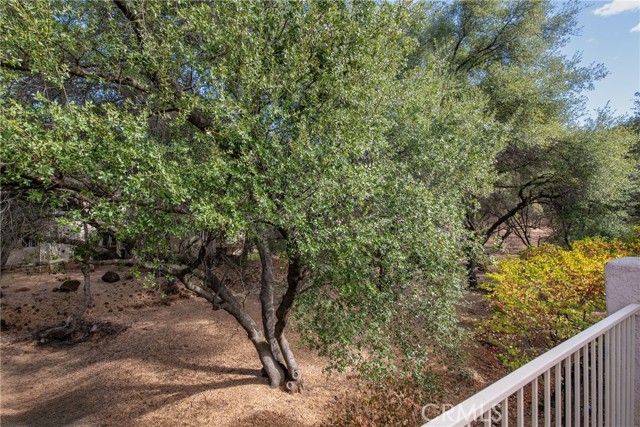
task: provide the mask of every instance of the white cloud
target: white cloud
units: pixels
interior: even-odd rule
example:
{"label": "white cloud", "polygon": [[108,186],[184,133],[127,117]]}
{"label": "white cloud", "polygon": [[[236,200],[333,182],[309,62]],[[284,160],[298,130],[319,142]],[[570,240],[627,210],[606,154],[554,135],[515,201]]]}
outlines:
{"label": "white cloud", "polygon": [[630,30],[630,32],[640,32],[640,23],[637,24],[637,25]]}
{"label": "white cloud", "polygon": [[594,10],[593,13],[600,16],[609,16],[637,9],[640,9],[640,0],[613,0],[612,2],[608,3]]}

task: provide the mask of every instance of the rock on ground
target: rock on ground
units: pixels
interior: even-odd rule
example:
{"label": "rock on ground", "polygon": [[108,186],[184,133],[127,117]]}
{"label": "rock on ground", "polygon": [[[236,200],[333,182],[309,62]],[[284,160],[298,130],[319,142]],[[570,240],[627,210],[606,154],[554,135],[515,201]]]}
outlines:
{"label": "rock on ground", "polygon": [[115,272],[111,271],[107,271],[102,277],[102,281],[109,283],[114,283],[119,281],[120,280],[120,276]]}

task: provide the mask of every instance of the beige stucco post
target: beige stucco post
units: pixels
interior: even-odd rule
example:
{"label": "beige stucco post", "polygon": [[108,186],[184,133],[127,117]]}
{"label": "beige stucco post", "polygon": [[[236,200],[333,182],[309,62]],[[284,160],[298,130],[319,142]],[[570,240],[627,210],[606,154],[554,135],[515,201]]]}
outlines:
{"label": "beige stucco post", "polygon": [[[605,266],[607,316],[621,309],[630,304],[635,303],[640,304],[640,257],[626,257],[610,261]],[[640,427],[640,316],[636,316],[635,343],[636,343],[635,376],[635,426]]]}

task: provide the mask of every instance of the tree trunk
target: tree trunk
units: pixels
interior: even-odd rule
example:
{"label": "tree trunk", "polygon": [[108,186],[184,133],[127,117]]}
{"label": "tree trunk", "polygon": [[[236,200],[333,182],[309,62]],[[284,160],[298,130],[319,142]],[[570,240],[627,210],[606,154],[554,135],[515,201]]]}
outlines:
{"label": "tree trunk", "polygon": [[[259,330],[257,326],[249,316],[237,303],[225,301],[216,291],[212,292],[193,283],[187,275],[181,275],[178,277],[182,282],[186,288],[212,303],[214,310],[223,309],[234,317],[247,333],[248,337],[255,347],[262,364],[265,373],[269,379],[270,386],[274,388],[284,384],[286,376],[282,366],[273,355],[269,344]],[[218,278],[210,280],[215,281]]]}
{"label": "tree trunk", "polygon": [[[209,240],[202,247],[197,261],[190,266],[183,266],[168,272],[182,281],[186,288],[209,301],[215,310],[222,309],[234,317],[247,333],[257,352],[263,367],[263,372],[269,379],[269,383],[272,388],[284,385],[288,391],[294,392],[303,390],[302,377],[284,332],[288,315],[303,277],[304,268],[297,257],[290,262],[287,280],[288,288],[276,311],[274,303],[276,282],[273,261],[268,246],[264,240],[256,240],[262,267],[260,300],[262,315],[262,328],[257,324],[246,311],[230,289],[218,278],[213,269],[215,261],[214,250]],[[194,276],[201,278],[203,285],[198,285],[190,278]]]}
{"label": "tree trunk", "polygon": [[259,239],[255,241],[260,255],[261,263],[261,288],[260,297],[263,327],[265,336],[269,344],[274,357],[282,364],[284,364],[284,360],[277,340],[275,334],[276,316],[274,304],[274,297],[275,277],[269,246]]}
{"label": "tree trunk", "polygon": [[301,373],[287,339],[284,334],[287,318],[297,293],[298,286],[302,279],[302,266],[296,256],[289,262],[287,278],[287,291],[283,297],[277,311],[273,308],[273,291],[275,284],[275,277],[272,257],[267,244],[258,239],[256,243],[261,259],[262,272],[261,279],[261,298],[263,319],[265,330],[270,342],[274,356],[283,362],[286,368],[286,379],[285,388],[290,392],[298,392],[303,390],[303,383]]}
{"label": "tree trunk", "polygon": [[[74,315],[68,318],[62,326],[54,327],[47,330],[40,334],[39,338],[41,342],[51,339],[61,339],[68,336],[76,330],[78,320],[84,315],[85,311],[89,308],[92,303],[91,283],[90,278],[90,272],[92,271],[92,267],[86,260],[81,264],[81,269],[84,279],[83,291],[84,293],[84,301],[82,306],[78,309]],[[85,243],[88,244],[89,238],[89,233],[86,221],[83,225]]]}
{"label": "tree trunk", "polygon": [[270,386],[274,388],[284,384],[285,378],[285,373],[271,350],[270,344],[267,340],[254,321],[242,307],[230,290],[221,283],[216,276],[212,275],[210,281],[211,286],[214,291],[224,302],[222,308],[234,317],[246,331],[250,340],[254,345],[270,381]]}
{"label": "tree trunk", "polygon": [[214,310],[222,309],[234,317],[247,333],[249,339],[255,347],[265,372],[269,379],[270,387],[275,388],[285,384],[286,376],[286,372],[282,365],[274,355],[270,345],[258,326],[248,313],[243,309],[240,303],[230,290],[222,282],[215,274],[212,269],[214,257],[205,257],[204,267],[206,270],[203,278],[205,289],[192,282],[185,273],[177,277],[184,283],[186,287],[207,300],[212,303]]}
{"label": "tree trunk", "polygon": [[85,312],[90,306],[92,302],[92,297],[90,275],[91,266],[89,264],[83,263],[81,268],[84,278],[84,284],[83,288],[84,294],[84,301],[81,307],[79,307],[75,314],[69,317],[63,325],[50,328],[46,330],[39,335],[39,339],[42,343],[52,339],[62,339],[73,333],[77,328],[77,321],[83,316]]}
{"label": "tree trunk", "polygon": [[478,284],[477,273],[477,263],[475,258],[472,254],[467,257],[467,265],[466,263],[468,283],[469,288],[473,289],[477,288]]}
{"label": "tree trunk", "polygon": [[284,333],[285,328],[287,324],[288,316],[298,293],[299,287],[304,278],[304,267],[298,255],[290,257],[287,275],[287,290],[277,310],[276,315],[278,319],[275,329],[275,334],[286,363],[288,368],[289,380],[286,385],[287,390],[291,392],[302,391],[304,387],[301,374]]}
{"label": "tree trunk", "polygon": [[1,241],[0,244],[0,269],[5,267],[10,255],[11,251],[17,247],[18,247],[18,242],[4,236],[0,236]]}
{"label": "tree trunk", "polygon": [[17,248],[19,246],[19,242],[15,242],[11,243],[5,241],[8,239],[4,236],[0,236],[0,279],[2,276],[2,271],[5,267],[8,260],[13,249]]}

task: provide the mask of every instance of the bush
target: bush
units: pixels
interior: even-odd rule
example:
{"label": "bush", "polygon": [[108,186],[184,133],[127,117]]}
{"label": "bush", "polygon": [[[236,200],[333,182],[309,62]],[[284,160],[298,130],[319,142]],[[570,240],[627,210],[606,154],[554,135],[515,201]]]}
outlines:
{"label": "bush", "polygon": [[480,322],[479,329],[482,339],[497,348],[499,357],[506,366],[515,368],[572,336],[604,317],[605,303],[604,264],[614,258],[640,255],[640,232],[628,242],[587,239],[574,242],[569,250],[551,245],[531,247],[522,252],[520,257],[504,259],[498,263],[496,272],[489,274],[490,280],[482,287],[490,292],[488,299],[494,311],[492,318]]}

